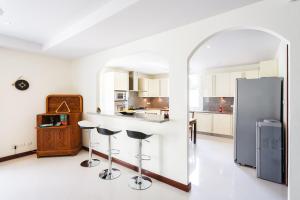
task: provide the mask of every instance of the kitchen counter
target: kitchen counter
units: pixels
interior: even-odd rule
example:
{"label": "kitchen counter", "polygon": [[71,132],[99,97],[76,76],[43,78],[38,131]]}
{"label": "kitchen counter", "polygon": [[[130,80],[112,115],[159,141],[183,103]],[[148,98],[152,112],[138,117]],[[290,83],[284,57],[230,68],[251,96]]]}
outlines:
{"label": "kitchen counter", "polygon": [[[105,116],[115,118],[122,118],[136,120],[151,122],[158,123],[162,123],[170,121],[169,119],[164,119],[157,116],[156,115],[151,117],[147,117],[145,114],[141,113],[136,113],[132,115],[124,115],[116,113],[114,114],[107,114],[91,112],[88,112],[88,114],[95,115]],[[161,116],[162,118],[162,115],[158,115]]]}
{"label": "kitchen counter", "polygon": [[231,115],[234,113],[227,111],[222,112],[214,111],[199,111],[193,110],[195,111],[189,111],[191,112],[200,113],[204,113],[219,114],[227,114]]}

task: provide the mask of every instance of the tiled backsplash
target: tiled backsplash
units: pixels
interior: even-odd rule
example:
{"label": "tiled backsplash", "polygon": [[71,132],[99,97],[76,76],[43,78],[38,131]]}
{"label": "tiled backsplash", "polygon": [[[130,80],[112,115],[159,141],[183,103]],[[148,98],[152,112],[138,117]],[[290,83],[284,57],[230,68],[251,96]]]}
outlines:
{"label": "tiled backsplash", "polygon": [[233,108],[232,106],[234,102],[234,98],[232,97],[203,97],[203,110],[206,111],[219,111],[219,106],[221,105],[222,107],[224,112],[233,112]]}
{"label": "tiled backsplash", "polygon": [[129,109],[131,107],[139,108],[137,107],[157,108],[160,108],[169,107],[169,98],[167,97],[138,97],[138,92],[136,92],[130,91],[128,101],[128,105]]}

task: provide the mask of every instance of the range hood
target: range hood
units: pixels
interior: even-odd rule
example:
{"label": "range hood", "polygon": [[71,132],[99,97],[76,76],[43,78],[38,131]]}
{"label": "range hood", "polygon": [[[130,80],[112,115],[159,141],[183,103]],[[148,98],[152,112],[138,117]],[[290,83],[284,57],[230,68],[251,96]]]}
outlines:
{"label": "range hood", "polygon": [[138,91],[138,72],[130,71],[129,74],[129,91]]}

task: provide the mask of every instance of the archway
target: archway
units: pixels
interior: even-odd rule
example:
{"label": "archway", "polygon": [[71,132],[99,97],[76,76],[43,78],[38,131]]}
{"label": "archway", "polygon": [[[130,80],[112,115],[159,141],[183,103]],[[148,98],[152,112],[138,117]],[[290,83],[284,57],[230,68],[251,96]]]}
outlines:
{"label": "archway", "polygon": [[[285,103],[283,107],[284,111],[283,114],[282,123],[284,124],[285,134],[285,152],[284,152],[286,160],[285,165],[285,169],[288,170],[288,147],[287,149],[288,143],[288,128],[289,122],[288,115],[289,109],[288,102],[289,92],[288,94],[289,89],[288,84],[288,77],[289,69],[288,71],[289,55],[289,41],[284,38],[278,34],[271,31],[263,28],[247,27],[240,27],[236,28],[231,28],[221,31],[214,33],[203,40],[198,44],[195,47],[191,53],[188,58],[188,69],[189,75],[191,72],[191,67],[193,63],[193,59],[199,50],[200,49],[205,46],[208,49],[215,48],[208,45],[209,41],[211,41],[215,38],[220,37],[218,36],[229,34],[240,31],[249,31],[256,32],[254,31],[260,32],[271,37],[275,38],[280,41],[278,48],[278,54],[284,54],[285,58],[280,58],[279,65],[284,65],[280,72],[284,80],[284,99],[283,99]],[[234,66],[228,71],[234,72],[234,67],[242,65],[248,65],[248,71],[252,71],[249,69],[254,69],[254,66],[249,66],[258,60],[256,60],[252,63],[250,62],[240,63],[236,63],[232,64],[228,63],[222,66],[223,62],[213,67],[218,67],[219,72],[226,72],[221,70],[222,67]],[[196,146],[191,147],[190,141],[188,144],[189,153],[190,157],[192,152]],[[189,104],[191,103],[190,92],[188,93],[188,100]],[[215,97],[220,97],[220,101],[225,96],[211,95]],[[190,178],[193,184],[193,176],[190,171]],[[285,182],[287,185],[287,172],[285,175]],[[216,110],[216,112],[223,111],[220,107],[220,110]],[[189,86],[188,91],[189,91],[191,83],[189,82]],[[235,135],[231,136],[234,140]],[[257,78],[259,78],[259,74],[258,72]],[[205,164],[203,160],[203,166]],[[255,76],[251,78],[256,78]],[[221,173],[226,173],[225,171]],[[199,124],[196,126],[199,127]],[[233,158],[231,161],[233,162]],[[193,160],[192,158],[189,159]],[[222,174],[219,175],[222,176]]]}

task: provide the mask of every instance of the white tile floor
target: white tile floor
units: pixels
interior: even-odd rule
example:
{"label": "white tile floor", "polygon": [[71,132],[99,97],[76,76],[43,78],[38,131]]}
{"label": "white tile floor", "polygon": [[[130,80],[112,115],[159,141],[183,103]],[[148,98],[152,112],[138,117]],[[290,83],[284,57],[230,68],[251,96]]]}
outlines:
{"label": "white tile floor", "polygon": [[151,188],[145,191],[135,191],[127,187],[127,182],[130,177],[134,175],[134,172],[120,166],[116,166],[123,171],[120,178],[112,181],[105,181],[98,178],[99,171],[107,166],[107,161],[102,159],[101,165],[97,167],[88,169],[80,167],[79,163],[87,157],[87,152],[83,151],[77,156],[73,157],[58,157],[37,159],[35,155],[30,156],[6,162],[0,163],[0,199],[7,200],[105,200],[152,200],[156,199],[169,200],[197,200],[201,199],[206,200],[255,200],[286,200],[287,187],[258,179],[256,179],[254,170],[238,166],[233,163],[233,147],[232,140],[217,138],[209,136],[199,136],[197,146],[191,145],[191,179],[193,184],[191,193],[186,193],[154,180]]}
{"label": "white tile floor", "polygon": [[192,182],[192,190],[190,199],[225,200],[287,200],[287,187],[279,184],[273,183],[256,178],[256,173],[255,169],[239,166],[234,163],[234,157],[233,140],[211,136],[202,135],[198,135],[197,145],[190,145],[190,164],[191,162],[190,171],[190,179]]}

